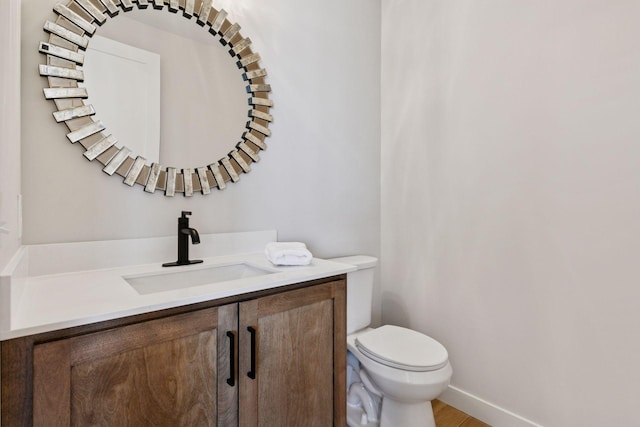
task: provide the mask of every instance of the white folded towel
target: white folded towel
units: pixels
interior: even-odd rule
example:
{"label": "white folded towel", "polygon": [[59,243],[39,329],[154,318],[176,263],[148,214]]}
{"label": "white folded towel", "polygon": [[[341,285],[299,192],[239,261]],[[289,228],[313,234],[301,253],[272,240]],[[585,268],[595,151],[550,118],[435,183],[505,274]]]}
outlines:
{"label": "white folded towel", "polygon": [[312,259],[312,253],[307,249],[305,244],[300,242],[271,242],[266,245],[265,249],[265,253],[268,260],[275,265],[280,265],[285,266],[287,265],[294,266],[309,265]]}

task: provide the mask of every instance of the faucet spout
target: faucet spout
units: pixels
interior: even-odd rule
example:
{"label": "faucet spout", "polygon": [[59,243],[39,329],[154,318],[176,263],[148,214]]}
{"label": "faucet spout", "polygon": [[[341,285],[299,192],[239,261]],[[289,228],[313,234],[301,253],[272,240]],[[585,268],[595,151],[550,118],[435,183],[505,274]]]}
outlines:
{"label": "faucet spout", "polygon": [[165,267],[187,265],[204,262],[201,260],[189,260],[189,237],[191,237],[191,244],[200,244],[200,239],[199,234],[196,229],[189,226],[189,220],[188,216],[192,213],[187,211],[182,211],[182,215],[178,219],[178,234],[177,238],[178,244],[178,258],[176,262],[166,263],[162,264]]}
{"label": "faucet spout", "polygon": [[193,228],[183,228],[182,230],[181,228],[181,233],[185,235],[190,236],[192,244],[199,244],[200,242],[199,234],[197,230]]}

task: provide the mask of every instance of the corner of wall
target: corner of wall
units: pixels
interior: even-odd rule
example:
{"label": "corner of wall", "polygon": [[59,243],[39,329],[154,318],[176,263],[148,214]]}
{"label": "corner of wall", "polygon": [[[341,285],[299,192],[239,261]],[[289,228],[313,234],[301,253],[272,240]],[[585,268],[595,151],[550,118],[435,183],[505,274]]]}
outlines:
{"label": "corner of wall", "polygon": [[0,102],[0,165],[3,175],[0,185],[0,226],[4,231],[0,230],[0,270],[6,265],[19,248],[21,243],[19,197],[21,189],[21,171],[20,108],[21,30],[21,0],[8,0],[3,6],[3,12],[0,16],[0,43],[4,48],[4,60],[3,65],[0,69],[0,91],[3,95]]}

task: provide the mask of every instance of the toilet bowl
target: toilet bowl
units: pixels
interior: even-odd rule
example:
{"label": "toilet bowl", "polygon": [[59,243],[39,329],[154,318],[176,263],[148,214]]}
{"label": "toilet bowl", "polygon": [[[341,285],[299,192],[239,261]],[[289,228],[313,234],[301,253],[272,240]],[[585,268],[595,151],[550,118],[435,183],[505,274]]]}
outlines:
{"label": "toilet bowl", "polygon": [[[385,325],[378,328],[370,328],[371,318],[371,301],[373,286],[373,268],[378,263],[376,258],[365,256],[354,256],[334,259],[334,261],[356,266],[359,270],[347,274],[347,350],[360,364],[355,369],[353,359],[349,359],[350,370],[360,370],[354,373],[350,372],[348,383],[348,426],[353,427],[405,427],[435,427],[431,401],[443,392],[449,384],[452,372],[446,349],[433,338],[413,330],[393,325]],[[381,398],[381,405],[376,404]]]}
{"label": "toilet bowl", "polygon": [[[445,349],[436,341],[425,335],[419,334],[425,339],[426,343],[420,339],[416,340],[416,331],[388,325],[375,329],[367,329],[347,336],[347,348],[361,364],[361,368],[371,380],[372,384],[364,387],[375,389],[368,391],[380,394],[382,398],[382,404],[379,422],[380,427],[395,426],[435,426],[431,404],[431,401],[443,392],[449,384],[453,372]],[[418,347],[423,343],[437,351],[433,354],[425,356],[431,348],[405,353],[412,360],[408,361],[406,357],[394,357],[394,350],[389,348],[391,354],[385,354],[386,346],[401,341],[404,333],[412,337],[412,341],[406,341],[406,345]],[[373,353],[361,343],[374,335],[381,347]],[[367,420],[366,424],[359,422],[350,424],[350,426],[371,425]],[[387,336],[396,335],[387,340]],[[424,358],[419,363],[420,355]]]}

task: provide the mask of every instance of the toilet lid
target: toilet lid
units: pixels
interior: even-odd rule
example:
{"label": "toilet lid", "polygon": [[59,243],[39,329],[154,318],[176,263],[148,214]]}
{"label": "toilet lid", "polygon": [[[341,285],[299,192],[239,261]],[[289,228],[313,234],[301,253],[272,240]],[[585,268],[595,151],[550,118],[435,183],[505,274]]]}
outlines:
{"label": "toilet lid", "polygon": [[439,342],[428,336],[410,329],[390,325],[386,325],[356,337],[355,343],[357,348],[366,356],[384,365],[399,369],[410,371],[430,371],[440,369],[448,363],[448,352]]}

